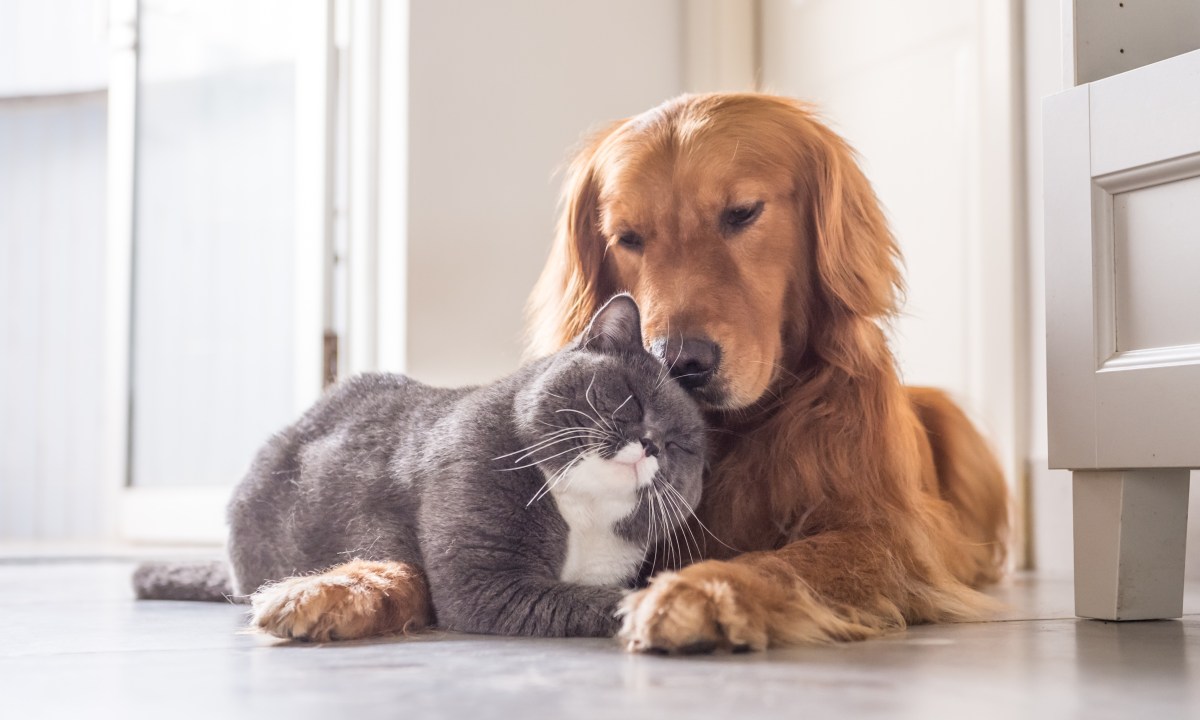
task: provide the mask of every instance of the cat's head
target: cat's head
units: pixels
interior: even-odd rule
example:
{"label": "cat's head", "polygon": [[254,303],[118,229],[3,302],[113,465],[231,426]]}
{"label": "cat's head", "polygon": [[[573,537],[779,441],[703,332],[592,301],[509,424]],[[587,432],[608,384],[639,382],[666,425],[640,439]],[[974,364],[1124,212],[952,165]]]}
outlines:
{"label": "cat's head", "polygon": [[667,368],[643,347],[639,309],[630,295],[616,295],[596,315],[585,332],[548,361],[543,372],[518,398],[517,421],[528,447],[522,464],[536,463],[547,479],[547,493],[574,493],[574,497],[604,503],[627,492],[632,501],[629,515],[621,520],[617,529],[634,541],[657,540],[683,521],[699,502],[705,453],[705,426],[699,407],[667,373]]}

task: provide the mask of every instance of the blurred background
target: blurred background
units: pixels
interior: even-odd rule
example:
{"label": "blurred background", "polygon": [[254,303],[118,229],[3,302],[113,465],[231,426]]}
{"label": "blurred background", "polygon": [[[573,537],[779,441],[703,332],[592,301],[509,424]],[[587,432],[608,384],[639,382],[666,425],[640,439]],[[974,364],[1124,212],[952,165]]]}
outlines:
{"label": "blurred background", "polygon": [[1061,10],[1051,0],[325,0],[0,0],[0,544],[11,552],[146,543],[220,543],[224,503],[258,446],[314,400],[329,380],[372,369],[400,371],[443,385],[487,382],[522,362],[522,307],[550,246],[561,168],[588,129],[640,112],[683,92],[756,89],[809,99],[857,149],[892,221],[907,259],[908,302],[892,333],[906,381],[946,387],[984,428],[1002,459],[1017,502],[1017,565],[1070,573],[1070,475],[1046,470],[1040,98],[1064,88]]}

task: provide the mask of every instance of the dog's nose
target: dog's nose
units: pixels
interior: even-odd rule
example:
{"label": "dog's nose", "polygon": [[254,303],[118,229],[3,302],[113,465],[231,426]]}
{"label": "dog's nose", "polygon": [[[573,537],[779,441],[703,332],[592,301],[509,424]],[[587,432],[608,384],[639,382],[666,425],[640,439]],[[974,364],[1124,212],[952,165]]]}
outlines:
{"label": "dog's nose", "polygon": [[715,374],[720,362],[720,346],[706,338],[687,338],[677,345],[664,338],[653,341],[650,349],[669,367],[669,374],[687,389],[696,389],[705,386]]}

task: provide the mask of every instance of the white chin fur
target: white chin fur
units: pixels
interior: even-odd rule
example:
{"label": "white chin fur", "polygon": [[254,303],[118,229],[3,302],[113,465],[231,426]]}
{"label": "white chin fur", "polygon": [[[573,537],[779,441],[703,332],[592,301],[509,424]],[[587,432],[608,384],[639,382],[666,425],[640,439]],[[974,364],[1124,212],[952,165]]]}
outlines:
{"label": "white chin fur", "polygon": [[569,529],[567,553],[560,575],[562,581],[593,585],[623,584],[634,577],[644,556],[644,549],[614,534],[615,524],[632,513],[638,503],[638,489],[650,483],[658,469],[657,458],[645,456],[640,443],[630,443],[607,461],[592,453],[586,455],[550,490]]}
{"label": "white chin fur", "polygon": [[613,456],[610,462],[632,468],[636,479],[636,488],[648,486],[657,472],[659,465],[657,457],[647,457],[640,443],[630,442]]}

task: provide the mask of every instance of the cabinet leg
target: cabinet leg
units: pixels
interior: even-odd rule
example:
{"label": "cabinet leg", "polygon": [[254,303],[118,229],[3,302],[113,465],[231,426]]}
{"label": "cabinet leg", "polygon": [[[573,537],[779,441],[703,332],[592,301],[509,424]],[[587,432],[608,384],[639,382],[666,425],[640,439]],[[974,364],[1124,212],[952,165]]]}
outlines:
{"label": "cabinet leg", "polygon": [[1181,617],[1182,612],[1189,485],[1189,469],[1156,469],[1096,471],[1073,471],[1073,511],[1076,614],[1082,617],[1110,620],[1143,620]]}

